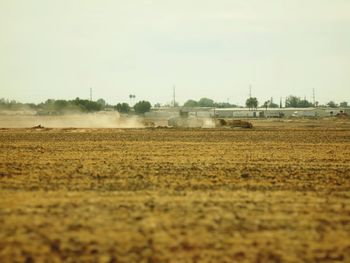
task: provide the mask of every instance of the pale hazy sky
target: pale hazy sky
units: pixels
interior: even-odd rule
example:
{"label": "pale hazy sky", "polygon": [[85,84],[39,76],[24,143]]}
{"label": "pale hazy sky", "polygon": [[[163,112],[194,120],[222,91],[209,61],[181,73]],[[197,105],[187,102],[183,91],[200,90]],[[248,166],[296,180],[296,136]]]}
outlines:
{"label": "pale hazy sky", "polygon": [[243,104],[248,94],[248,86],[252,84],[252,93],[262,102],[272,96],[275,100],[293,94],[311,100],[313,87],[316,92],[316,99],[322,103],[332,100],[350,102],[350,0],[152,0],[0,0],[0,97],[29,102],[38,102],[51,98],[72,99],[76,97],[89,98],[89,88],[93,87],[94,99],[103,98],[112,103],[127,101],[130,93],[135,94],[137,98],[163,103],[171,101],[172,87],[175,83],[178,102],[192,98],[209,97],[215,100]]}

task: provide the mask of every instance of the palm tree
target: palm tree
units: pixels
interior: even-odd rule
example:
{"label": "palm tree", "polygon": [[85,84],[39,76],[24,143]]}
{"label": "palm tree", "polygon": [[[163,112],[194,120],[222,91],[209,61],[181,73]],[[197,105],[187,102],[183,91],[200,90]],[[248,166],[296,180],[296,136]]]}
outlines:
{"label": "palm tree", "polygon": [[130,106],[132,103],[132,99],[135,99],[137,97],[135,95],[131,94],[129,96],[130,102]]}

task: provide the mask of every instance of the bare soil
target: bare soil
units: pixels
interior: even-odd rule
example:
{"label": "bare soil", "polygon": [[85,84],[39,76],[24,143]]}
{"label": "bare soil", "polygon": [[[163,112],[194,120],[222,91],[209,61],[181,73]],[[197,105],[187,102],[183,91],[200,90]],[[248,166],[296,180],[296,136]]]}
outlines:
{"label": "bare soil", "polygon": [[350,262],[350,133],[349,122],[328,120],[323,122],[303,121],[283,124],[277,121],[255,122],[253,130],[231,129],[72,129],[0,129],[0,262]]}

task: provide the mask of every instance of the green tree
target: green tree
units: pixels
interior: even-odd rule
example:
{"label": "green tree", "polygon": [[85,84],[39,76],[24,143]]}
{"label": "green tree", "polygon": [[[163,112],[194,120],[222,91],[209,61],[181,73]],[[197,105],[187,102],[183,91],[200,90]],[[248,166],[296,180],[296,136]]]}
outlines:
{"label": "green tree", "polygon": [[300,97],[296,97],[296,96],[291,95],[287,97],[285,101],[285,106],[288,108],[297,108],[300,103]]}
{"label": "green tree", "polygon": [[214,107],[215,105],[213,100],[208,98],[201,98],[198,102],[198,106],[201,107]]}
{"label": "green tree", "polygon": [[100,111],[102,108],[101,104],[98,103],[93,101],[87,100],[82,100],[78,98],[76,98],[72,103],[77,106],[84,112],[91,112]]}
{"label": "green tree", "polygon": [[115,107],[116,110],[120,113],[128,113],[130,112],[130,108],[129,104],[128,104],[124,102],[125,103],[118,103]]}
{"label": "green tree", "polygon": [[332,108],[336,108],[339,106],[333,101],[329,101],[327,104],[327,106]]}
{"label": "green tree", "polygon": [[255,110],[258,106],[258,101],[256,97],[251,97],[247,99],[246,102],[246,107],[248,107],[250,109],[254,109],[255,107]]}
{"label": "green tree", "polygon": [[145,112],[149,112],[151,108],[151,103],[147,101],[140,101],[138,102],[134,105],[134,109],[137,114],[144,114]]}
{"label": "green tree", "polygon": [[304,99],[300,101],[298,107],[303,108],[312,107],[314,106],[313,103],[310,102],[305,99]]}
{"label": "green tree", "polygon": [[237,105],[228,103],[229,102],[215,102],[214,106],[218,108],[233,108],[237,107]]}
{"label": "green tree", "polygon": [[184,103],[184,107],[198,107],[198,102],[194,100],[190,99],[191,100],[188,100]]}
{"label": "green tree", "polygon": [[1,109],[12,110],[21,110],[36,109],[37,107],[35,104],[31,103],[23,103],[13,100],[9,101],[8,99],[1,98],[0,101],[0,107]]}
{"label": "green tree", "polygon": [[296,96],[291,95],[286,98],[285,106],[288,108],[303,108],[312,107],[314,106],[313,103],[310,102],[305,99],[302,100],[301,98]]}
{"label": "green tree", "polygon": [[64,110],[69,104],[69,102],[65,100],[55,100],[53,103],[53,107],[55,111],[60,112],[60,113],[64,111]]}
{"label": "green tree", "polygon": [[96,101],[96,102],[101,105],[101,108],[104,109],[106,105],[107,105],[105,100],[101,98]]}
{"label": "green tree", "polygon": [[343,108],[347,108],[348,106],[348,104],[345,100],[344,102],[340,102],[339,106]]}

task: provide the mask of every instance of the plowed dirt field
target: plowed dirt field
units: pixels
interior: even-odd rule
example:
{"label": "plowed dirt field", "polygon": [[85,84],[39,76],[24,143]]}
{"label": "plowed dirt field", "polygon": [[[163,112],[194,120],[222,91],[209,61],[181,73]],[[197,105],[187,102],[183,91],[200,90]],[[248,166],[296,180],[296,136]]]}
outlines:
{"label": "plowed dirt field", "polygon": [[318,127],[301,125],[296,128],[279,126],[273,130],[265,126],[251,130],[181,129],[0,129],[0,262],[340,262],[350,262],[350,128],[333,125]]}

